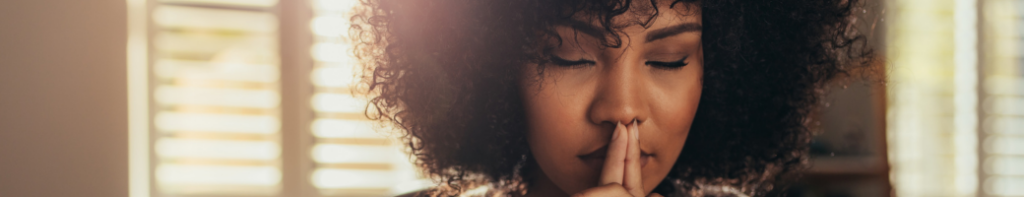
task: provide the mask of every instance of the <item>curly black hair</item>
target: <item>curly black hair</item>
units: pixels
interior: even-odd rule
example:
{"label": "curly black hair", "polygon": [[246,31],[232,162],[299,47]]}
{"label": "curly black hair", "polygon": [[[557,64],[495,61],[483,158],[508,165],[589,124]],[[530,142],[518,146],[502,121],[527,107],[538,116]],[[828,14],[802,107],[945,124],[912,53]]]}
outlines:
{"label": "curly black hair", "polygon": [[[611,23],[614,17],[625,14],[645,14],[652,18],[659,13],[656,6],[647,12],[630,12],[633,0],[428,0],[424,1],[364,0],[353,17],[350,32],[364,70],[364,89],[373,96],[366,112],[370,118],[393,123],[399,127],[417,165],[447,188],[436,195],[455,195],[469,187],[484,184],[507,186],[513,192],[524,192],[530,182],[532,156],[527,145],[524,107],[519,90],[521,68],[532,63],[543,65],[547,57],[537,46],[547,38],[559,38],[553,28],[583,13],[598,21],[609,35],[620,33]],[[702,41],[705,61],[701,99],[686,144],[672,170],[655,192],[666,194],[697,188],[703,185],[726,185],[741,189],[744,193],[762,195],[805,166],[811,133],[805,124],[826,82],[870,61],[874,53],[866,47],[865,37],[854,28],[855,10],[859,9],[859,0],[678,0],[671,3],[699,6],[703,26]],[[614,47],[621,43],[611,35],[604,45]]]}

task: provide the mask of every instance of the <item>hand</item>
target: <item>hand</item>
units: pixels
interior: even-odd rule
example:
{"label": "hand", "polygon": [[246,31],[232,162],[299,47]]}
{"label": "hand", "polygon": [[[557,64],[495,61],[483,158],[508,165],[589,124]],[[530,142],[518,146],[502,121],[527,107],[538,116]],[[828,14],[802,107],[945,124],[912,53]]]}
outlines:
{"label": "hand", "polygon": [[[609,146],[598,187],[587,189],[573,195],[575,197],[600,197],[609,196],[620,197],[624,196],[641,197],[647,196],[642,183],[639,141],[639,134],[638,125],[635,120],[628,127],[620,123],[617,124]],[[661,197],[661,195],[656,193],[651,193],[648,197]]]}

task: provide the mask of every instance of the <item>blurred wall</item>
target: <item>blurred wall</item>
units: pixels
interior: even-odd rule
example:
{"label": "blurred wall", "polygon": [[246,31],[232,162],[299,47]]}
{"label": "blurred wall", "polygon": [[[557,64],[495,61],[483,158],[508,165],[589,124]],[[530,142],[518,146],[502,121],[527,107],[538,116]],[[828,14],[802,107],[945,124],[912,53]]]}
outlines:
{"label": "blurred wall", "polygon": [[48,196],[119,197],[128,196],[127,135],[126,44],[126,9],[124,0],[0,0],[0,196],[7,197]]}

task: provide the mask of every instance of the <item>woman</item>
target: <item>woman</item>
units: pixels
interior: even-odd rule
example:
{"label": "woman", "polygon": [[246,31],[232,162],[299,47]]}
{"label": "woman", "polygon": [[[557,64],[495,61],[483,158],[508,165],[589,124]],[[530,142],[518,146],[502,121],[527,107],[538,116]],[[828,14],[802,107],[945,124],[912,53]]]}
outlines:
{"label": "woman", "polygon": [[641,196],[768,195],[798,171],[805,160],[810,133],[804,124],[824,82],[870,60],[871,52],[862,48],[863,38],[851,29],[850,18],[858,0],[561,0],[430,0],[426,1],[368,0],[353,19],[352,31],[358,54],[368,72],[364,78],[373,96],[369,116],[398,124],[417,164],[430,176],[444,184],[416,195],[456,196],[475,188],[489,188],[489,196]]}

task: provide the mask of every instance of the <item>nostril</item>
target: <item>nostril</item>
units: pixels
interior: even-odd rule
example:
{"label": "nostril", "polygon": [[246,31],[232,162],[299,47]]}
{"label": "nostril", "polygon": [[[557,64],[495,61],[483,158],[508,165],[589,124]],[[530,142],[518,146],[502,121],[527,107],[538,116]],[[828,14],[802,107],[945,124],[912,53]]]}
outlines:
{"label": "nostril", "polygon": [[640,121],[636,118],[633,118],[633,119],[625,125],[629,126],[634,124],[638,124],[639,122]]}

